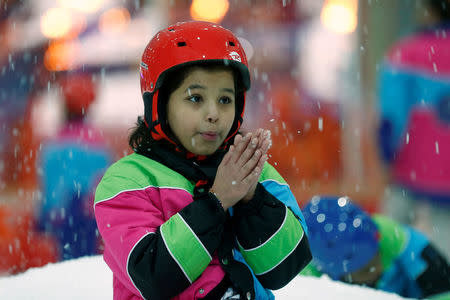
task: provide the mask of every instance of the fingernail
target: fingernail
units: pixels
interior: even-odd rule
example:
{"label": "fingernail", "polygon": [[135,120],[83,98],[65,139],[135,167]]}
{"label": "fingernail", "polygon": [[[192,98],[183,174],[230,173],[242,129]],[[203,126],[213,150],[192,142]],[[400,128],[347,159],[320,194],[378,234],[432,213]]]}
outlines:
{"label": "fingernail", "polygon": [[256,146],[258,141],[257,138],[253,138],[251,142],[252,146],[255,147]]}

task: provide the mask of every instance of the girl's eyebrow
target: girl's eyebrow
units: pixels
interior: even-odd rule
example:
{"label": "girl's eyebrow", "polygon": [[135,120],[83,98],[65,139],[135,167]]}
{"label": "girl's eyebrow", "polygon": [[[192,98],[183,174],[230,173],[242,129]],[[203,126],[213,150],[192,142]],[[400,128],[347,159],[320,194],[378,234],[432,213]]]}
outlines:
{"label": "girl's eyebrow", "polygon": [[[186,94],[190,89],[201,89],[205,90],[206,88],[206,87],[199,84],[193,84],[189,86],[188,86],[185,91]],[[225,92],[227,92],[233,94],[235,93],[234,90],[235,89],[227,88],[222,88],[221,90]]]}
{"label": "girl's eyebrow", "polygon": [[228,93],[234,94],[235,92],[233,89],[229,88],[222,88],[221,90],[225,92],[230,92]]}
{"label": "girl's eyebrow", "polygon": [[188,86],[185,91],[185,93],[189,91],[191,89],[205,89],[207,88],[199,84],[193,84],[189,86]]}

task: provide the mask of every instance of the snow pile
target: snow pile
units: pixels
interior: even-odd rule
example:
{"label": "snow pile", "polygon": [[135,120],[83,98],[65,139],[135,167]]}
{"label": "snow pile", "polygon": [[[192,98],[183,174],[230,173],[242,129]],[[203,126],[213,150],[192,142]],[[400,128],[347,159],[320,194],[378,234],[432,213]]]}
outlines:
{"label": "snow pile", "polygon": [[[46,299],[51,300],[55,299],[77,300],[84,299],[109,300],[113,299],[112,290],[112,273],[104,262],[101,256],[92,256],[54,264],[50,264],[44,267],[32,269],[20,275],[0,278],[0,299],[30,300],[39,299]],[[325,299],[346,300],[350,299],[379,300],[399,300],[404,298],[391,294],[364,287],[345,284],[331,280],[325,276],[321,278],[298,276],[287,286],[274,292],[277,299],[295,299],[310,300]]]}

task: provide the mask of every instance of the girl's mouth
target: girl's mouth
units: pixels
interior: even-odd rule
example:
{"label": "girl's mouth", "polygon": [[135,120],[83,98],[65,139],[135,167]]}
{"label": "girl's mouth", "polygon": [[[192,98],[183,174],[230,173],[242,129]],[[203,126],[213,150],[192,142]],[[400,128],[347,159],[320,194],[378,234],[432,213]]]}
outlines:
{"label": "girl's mouth", "polygon": [[218,139],[219,135],[215,132],[204,132],[200,134],[202,135],[201,136],[206,140],[210,141],[214,141]]}

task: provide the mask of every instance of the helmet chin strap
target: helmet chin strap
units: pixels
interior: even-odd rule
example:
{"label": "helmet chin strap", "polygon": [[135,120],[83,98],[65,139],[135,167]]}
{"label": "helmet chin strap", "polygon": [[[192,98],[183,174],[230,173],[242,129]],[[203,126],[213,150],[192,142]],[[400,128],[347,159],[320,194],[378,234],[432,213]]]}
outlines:
{"label": "helmet chin strap", "polygon": [[146,125],[149,129],[151,133],[151,135],[154,140],[158,140],[165,139],[169,141],[174,144],[175,144],[164,132],[161,126],[161,122],[158,117],[157,108],[157,104],[153,103],[153,98],[158,96],[158,90],[156,90],[153,93],[149,92],[144,93],[143,97],[144,107],[144,121]]}

